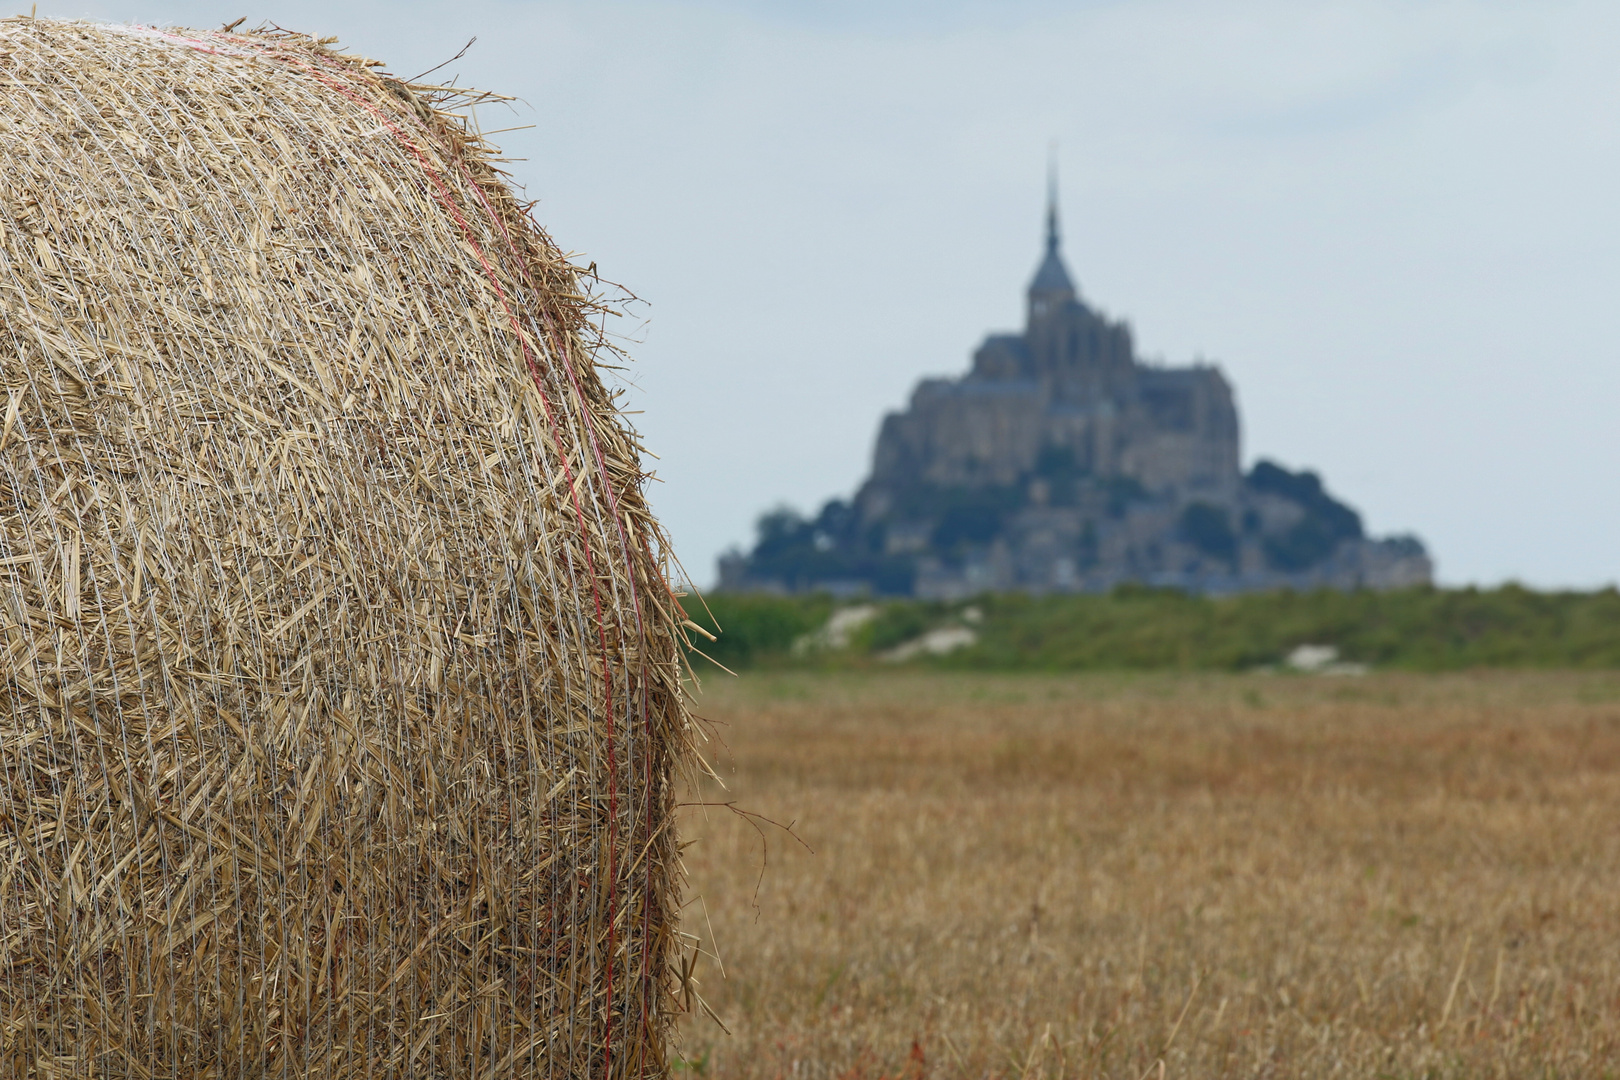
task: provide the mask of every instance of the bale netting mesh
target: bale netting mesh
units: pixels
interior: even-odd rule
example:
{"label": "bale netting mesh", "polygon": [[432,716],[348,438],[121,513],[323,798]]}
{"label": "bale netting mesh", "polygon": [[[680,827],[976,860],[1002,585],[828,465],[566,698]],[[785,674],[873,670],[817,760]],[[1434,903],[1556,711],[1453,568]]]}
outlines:
{"label": "bale netting mesh", "polygon": [[609,360],[589,283],[530,219],[452,90],[404,83],[322,41],[282,32],[199,32],[16,18],[0,26],[0,1077],[638,1077],[664,1074],[679,952],[673,781],[693,746],[681,679],[683,614],[669,586],[667,547],[644,499],[640,449],[599,369]]}

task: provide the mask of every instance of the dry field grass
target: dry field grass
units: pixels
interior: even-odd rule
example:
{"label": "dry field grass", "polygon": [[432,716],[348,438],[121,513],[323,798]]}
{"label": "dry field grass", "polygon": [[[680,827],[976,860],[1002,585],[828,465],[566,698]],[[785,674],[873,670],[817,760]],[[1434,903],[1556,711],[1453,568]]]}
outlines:
{"label": "dry field grass", "polygon": [[714,755],[731,791],[701,793],[795,826],[814,855],[769,827],[769,867],[760,879],[760,838],[746,821],[719,807],[686,809],[689,927],[704,935],[696,988],[732,1032],[698,1014],[683,1023],[684,1071],[720,1078],[1393,1077],[1602,1077],[1620,1074],[1620,674],[1375,675],[1359,679],[1191,675],[1046,677],[909,674],[877,675],[754,674],[707,679],[701,710],[729,746]]}

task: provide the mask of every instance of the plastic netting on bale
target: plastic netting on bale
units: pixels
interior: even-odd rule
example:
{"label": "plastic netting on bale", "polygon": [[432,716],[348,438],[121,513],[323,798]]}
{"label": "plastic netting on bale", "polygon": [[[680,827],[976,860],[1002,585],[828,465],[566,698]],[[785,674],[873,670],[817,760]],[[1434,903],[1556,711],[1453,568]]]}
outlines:
{"label": "plastic netting on bale", "polygon": [[679,672],[682,611],[666,583],[667,548],[643,498],[640,450],[595,367],[601,341],[584,281],[517,202],[444,90],[404,84],[313,39],[285,33],[209,33],[23,19],[0,22],[0,1076],[180,1077],[648,1076],[664,1073],[677,929],[672,777],[691,747]]}

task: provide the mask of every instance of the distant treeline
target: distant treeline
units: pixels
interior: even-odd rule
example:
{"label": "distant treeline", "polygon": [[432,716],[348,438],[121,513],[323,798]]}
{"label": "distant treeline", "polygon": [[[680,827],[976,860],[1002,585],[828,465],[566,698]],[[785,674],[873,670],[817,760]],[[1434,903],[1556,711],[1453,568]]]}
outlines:
{"label": "distant treeline", "polygon": [[[978,642],[944,656],[911,661],[955,668],[1010,670],[1243,670],[1277,664],[1302,643],[1337,647],[1342,660],[1384,668],[1426,671],[1510,667],[1620,668],[1620,594],[1613,588],[1592,592],[1541,592],[1510,585],[1493,589],[1418,588],[1386,592],[1274,592],[1215,597],[1129,586],[1105,595],[990,595],[955,603],[907,600],[849,601],[822,595],[781,596],[720,593],[684,601],[692,620],[718,636],[713,643],[693,635],[700,650],[730,668],[757,665],[845,666],[882,663],[883,653],[947,626],[971,626]],[[870,603],[878,609],[839,649],[815,640],[835,610]]]}

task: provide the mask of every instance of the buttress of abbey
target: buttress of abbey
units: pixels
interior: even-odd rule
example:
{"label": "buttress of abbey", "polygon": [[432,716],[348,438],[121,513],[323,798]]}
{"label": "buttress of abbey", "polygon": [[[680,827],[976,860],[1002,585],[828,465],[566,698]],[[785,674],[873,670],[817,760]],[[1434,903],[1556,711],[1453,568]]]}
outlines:
{"label": "buttress of abbey", "polygon": [[1029,288],[1024,332],[991,334],[974,353],[971,371],[959,378],[923,380],[905,409],[883,419],[869,476],[852,501],[831,500],[811,519],[783,509],[764,516],[754,551],[721,559],[721,586],[730,589],[890,594],[952,599],[987,591],[1102,591],[1130,582],[1214,593],[1283,588],[1390,588],[1429,583],[1433,568],[1421,542],[1410,536],[1378,540],[1366,537],[1358,514],[1328,494],[1317,476],[1262,461],[1245,474],[1241,467],[1240,424],[1230,384],[1215,366],[1164,367],[1139,360],[1128,324],[1113,320],[1082,299],[1064,263],[1055,195],[1048,198],[1044,254]]}

